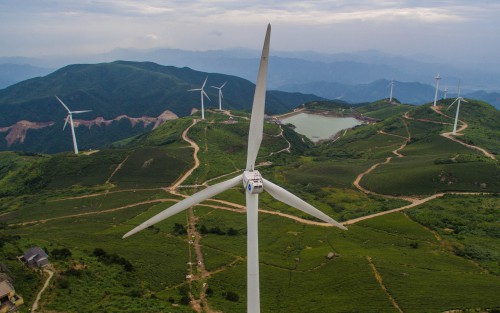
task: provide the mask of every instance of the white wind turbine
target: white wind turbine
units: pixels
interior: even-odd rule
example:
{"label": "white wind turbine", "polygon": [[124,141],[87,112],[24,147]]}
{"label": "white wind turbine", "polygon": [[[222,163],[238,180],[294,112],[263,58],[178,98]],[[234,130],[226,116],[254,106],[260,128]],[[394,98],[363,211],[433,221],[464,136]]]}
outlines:
{"label": "white wind turbine", "polygon": [[434,102],[433,106],[436,106],[438,93],[439,80],[441,79],[439,72],[435,78],[436,82],[436,86],[435,95]]}
{"label": "white wind turbine", "polygon": [[443,99],[446,99],[447,97],[448,89],[446,86],[445,89],[443,91],[444,95],[443,93]]}
{"label": "white wind turbine", "polygon": [[268,25],[257,79],[250,124],[246,168],[241,175],[209,187],[177,203],[141,224],[123,236],[125,238],[186,209],[242,183],[246,192],[247,226],[247,313],[260,313],[259,273],[258,236],[258,195],[265,190],[276,199],[342,229],[347,229],[342,225],[325,214],[286,190],[263,178],[255,168],[255,162],[262,141],[263,131],[266,84],[271,26]]}
{"label": "white wind turbine", "polygon": [[57,100],[61,103],[63,107],[67,110],[68,114],[65,120],[65,125],[64,123],[63,129],[64,131],[69,119],[72,135],[74,149],[74,153],[78,155],[79,152],[76,139],[72,114],[76,114],[90,112],[93,110],[72,111],[64,104],[62,100],[55,96]]}
{"label": "white wind turbine", "polygon": [[223,96],[222,92],[222,88],[226,85],[227,82],[224,82],[220,87],[212,86],[210,87],[217,89],[218,89],[219,93],[219,108],[220,112],[222,110],[221,107],[221,103]]}
{"label": "white wind turbine", "polygon": [[204,95],[210,102],[210,99],[206,93],[205,94],[204,88],[208,78],[208,76],[207,76],[201,88],[197,89],[191,89],[187,91],[200,91],[201,99],[201,103],[202,119],[206,119],[204,117]]}
{"label": "white wind turbine", "polygon": [[448,106],[447,110],[449,110],[458,100],[456,112],[453,129],[453,135],[456,135],[456,132],[458,121],[460,106],[461,102],[467,102],[464,98],[460,96],[460,82],[459,80],[458,87],[458,94],[456,99]]}
{"label": "white wind turbine", "polygon": [[394,80],[391,80],[390,85],[390,95],[389,102],[392,102],[393,94]]}

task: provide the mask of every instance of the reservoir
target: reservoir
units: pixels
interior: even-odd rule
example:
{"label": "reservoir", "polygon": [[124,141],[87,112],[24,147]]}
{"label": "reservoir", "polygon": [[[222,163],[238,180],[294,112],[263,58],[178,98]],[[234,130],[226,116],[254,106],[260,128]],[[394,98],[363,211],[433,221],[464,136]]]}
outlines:
{"label": "reservoir", "polygon": [[352,117],[337,117],[317,115],[315,114],[302,113],[281,119],[283,124],[287,123],[294,124],[296,132],[304,135],[314,142],[330,138],[338,132],[362,124],[362,122]]}

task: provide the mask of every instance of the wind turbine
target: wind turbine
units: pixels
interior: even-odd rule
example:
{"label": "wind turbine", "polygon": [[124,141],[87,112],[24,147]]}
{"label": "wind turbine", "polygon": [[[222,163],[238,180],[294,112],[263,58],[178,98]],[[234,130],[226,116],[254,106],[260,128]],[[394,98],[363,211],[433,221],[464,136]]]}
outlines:
{"label": "wind turbine", "polygon": [[436,106],[438,93],[439,80],[441,79],[439,72],[435,78],[436,82],[436,86],[435,97],[433,106]]}
{"label": "wind turbine", "polygon": [[446,86],[445,89],[442,91],[444,92],[443,99],[446,99],[447,97],[448,89]]}
{"label": "wind turbine", "polygon": [[219,93],[219,108],[220,112],[222,110],[221,107],[221,102],[223,97],[222,93],[222,89],[226,84],[228,82],[224,82],[220,87],[212,86],[210,87],[218,89]]}
{"label": "wind turbine", "polygon": [[210,99],[206,93],[205,94],[204,88],[208,78],[208,76],[207,76],[201,88],[197,89],[191,89],[187,91],[200,91],[201,99],[201,103],[202,119],[206,119],[204,117],[204,97],[205,95],[210,102]]}
{"label": "wind turbine", "polygon": [[347,229],[342,225],[325,214],[286,190],[263,178],[255,168],[255,163],[263,135],[264,113],[267,69],[268,65],[271,27],[269,23],[266,34],[257,79],[250,124],[246,168],[241,175],[209,187],[177,203],[144,222],[127,233],[122,237],[125,238],[205,200],[242,183],[246,192],[247,226],[247,313],[260,313],[259,273],[258,236],[258,196],[265,190],[276,199],[342,229]]}
{"label": "wind turbine", "polygon": [[57,100],[61,103],[63,107],[67,110],[68,114],[65,120],[65,125],[64,123],[63,129],[64,131],[69,119],[72,135],[74,149],[74,153],[78,155],[79,152],[76,139],[72,114],[78,114],[82,113],[91,112],[92,110],[72,111],[64,104],[62,100],[55,96]]}
{"label": "wind turbine", "polygon": [[460,96],[460,82],[459,80],[458,87],[458,93],[457,97],[450,105],[447,109],[447,110],[450,109],[453,104],[458,101],[457,106],[454,124],[453,131],[453,135],[456,135],[456,131],[458,122],[458,119],[460,107],[461,102],[467,102],[464,98]]}
{"label": "wind turbine", "polygon": [[392,102],[393,94],[394,80],[391,80],[390,85],[390,97],[389,102]]}

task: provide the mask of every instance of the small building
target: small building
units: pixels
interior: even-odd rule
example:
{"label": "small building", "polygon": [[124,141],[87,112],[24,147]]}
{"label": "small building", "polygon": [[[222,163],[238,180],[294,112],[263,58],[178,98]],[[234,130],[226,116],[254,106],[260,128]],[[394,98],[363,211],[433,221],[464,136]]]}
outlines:
{"label": "small building", "polygon": [[48,256],[44,250],[39,247],[33,247],[26,251],[21,258],[21,260],[29,266],[32,267],[43,267],[49,265]]}
{"label": "small building", "polygon": [[0,283],[0,313],[4,313],[16,310],[19,306],[23,304],[23,298],[16,294],[15,290],[11,283],[7,280],[2,280]]}

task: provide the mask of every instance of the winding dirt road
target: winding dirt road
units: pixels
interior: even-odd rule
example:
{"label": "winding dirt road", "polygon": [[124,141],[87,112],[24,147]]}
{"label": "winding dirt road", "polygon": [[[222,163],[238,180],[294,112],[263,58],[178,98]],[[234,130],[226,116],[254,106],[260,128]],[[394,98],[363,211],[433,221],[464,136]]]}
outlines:
{"label": "winding dirt road", "polygon": [[36,312],[37,308],[38,310],[38,305],[42,295],[48,286],[54,274],[54,273],[52,270],[48,269],[44,269],[44,272],[48,274],[48,276],[46,280],[44,285],[37,295],[35,300],[32,306],[31,312]]}
{"label": "winding dirt road", "polygon": [[199,150],[200,150],[199,146],[192,140],[187,136],[188,131],[199,121],[195,119],[194,119],[191,125],[185,129],[182,135],[183,140],[184,140],[189,143],[194,150],[193,153],[194,164],[192,168],[190,169],[172,185],[169,189],[174,190],[178,188],[192,173],[194,170],[198,168],[200,163],[197,155]]}
{"label": "winding dirt road", "polygon": [[[206,296],[207,284],[207,278],[226,269],[227,266],[210,272],[206,270],[202,251],[201,236],[197,231],[196,226],[197,219],[191,207],[188,212],[188,243],[194,247],[196,262],[196,272],[190,265],[190,277],[188,282],[191,287],[191,281],[199,281],[204,284],[196,296],[191,293],[191,307],[197,312],[217,313],[209,307]],[[381,165],[391,163],[392,156],[376,164],[357,176],[353,184],[357,189],[364,193],[395,199],[402,199],[410,202],[410,204],[394,209],[353,219],[343,222],[344,225],[351,225],[372,218],[405,210],[419,205],[447,194],[480,194],[478,193],[459,193],[453,192],[436,194],[420,199],[411,197],[386,195],[376,193],[361,186],[361,182],[364,177]],[[191,188],[200,186],[182,186],[183,182],[199,167],[200,163],[197,155],[200,149],[196,142],[188,138],[188,132],[198,121],[194,119],[192,124],[186,128],[182,134],[182,138],[193,147],[193,155],[194,165],[170,186],[165,188],[159,188],[167,191],[176,196],[188,197],[176,191],[180,188]],[[122,210],[144,204],[167,202],[178,202],[178,199],[163,198],[135,203],[116,208],[99,211],[88,212],[14,224],[18,226],[25,226],[36,223],[42,223],[58,219],[79,217],[96,214],[100,214]],[[230,211],[242,214],[246,213],[246,206],[224,200],[210,199],[200,206]],[[260,213],[277,215],[282,217],[291,219],[299,223],[323,227],[333,227],[327,223],[308,220],[292,215],[275,211],[259,209]],[[391,152],[400,159],[405,156],[399,152],[404,149],[411,138],[408,126],[403,119],[408,135],[407,137],[380,131],[381,134],[399,137],[406,140],[396,149]],[[443,133],[441,136],[482,152],[489,157],[495,159],[493,155],[481,148],[463,143],[448,133]],[[36,311],[42,293],[47,287],[53,275],[53,271],[46,271],[49,275],[31,310]],[[206,181],[201,185],[206,186],[213,180],[240,172],[238,170]],[[76,199],[108,194],[103,192],[89,195],[70,198]],[[109,178],[108,183],[126,160],[126,158],[118,165]],[[288,141],[288,147],[275,153],[290,151],[291,145]],[[467,124],[461,121],[460,132],[467,128]],[[233,262],[243,261],[243,257],[237,256]],[[425,120],[427,122],[445,124],[449,123]],[[413,119],[406,113],[402,116],[406,119]],[[445,116],[442,112],[433,108],[437,112]],[[206,202],[214,202],[221,205],[211,204]],[[369,260],[370,265],[374,267],[373,263]],[[283,135],[283,130],[279,135]]]}
{"label": "winding dirt road", "polygon": [[[372,218],[405,210],[417,206],[434,199],[444,196],[445,194],[466,195],[477,195],[485,193],[461,192],[452,192],[438,193],[421,199],[404,196],[396,196],[380,194],[374,192],[366,189],[360,185],[360,182],[364,176],[370,173],[382,164],[389,164],[393,157],[388,157],[385,161],[373,165],[364,172],[357,176],[353,184],[356,188],[366,194],[378,195],[386,198],[407,200],[412,203],[398,208],[369,215],[353,219],[343,222],[344,225],[348,225]],[[495,160],[494,156],[483,148],[466,144],[455,138],[451,132],[447,132],[439,134],[440,135],[470,148],[481,151],[485,155]],[[405,126],[408,134],[407,138],[397,135],[386,133],[380,130],[379,133],[389,135],[396,136],[407,139],[400,147],[391,152],[400,158],[405,156],[398,152],[405,148],[411,137],[407,124],[405,122]],[[415,119],[409,116],[409,112],[407,112],[403,114],[403,119],[416,120],[424,122],[435,123],[446,125],[452,125],[451,123],[422,119]],[[437,113],[448,118],[453,119],[453,118],[443,113],[436,107],[431,107],[432,110]],[[456,132],[460,132],[464,130],[468,127],[467,123],[460,120],[461,126]]]}

